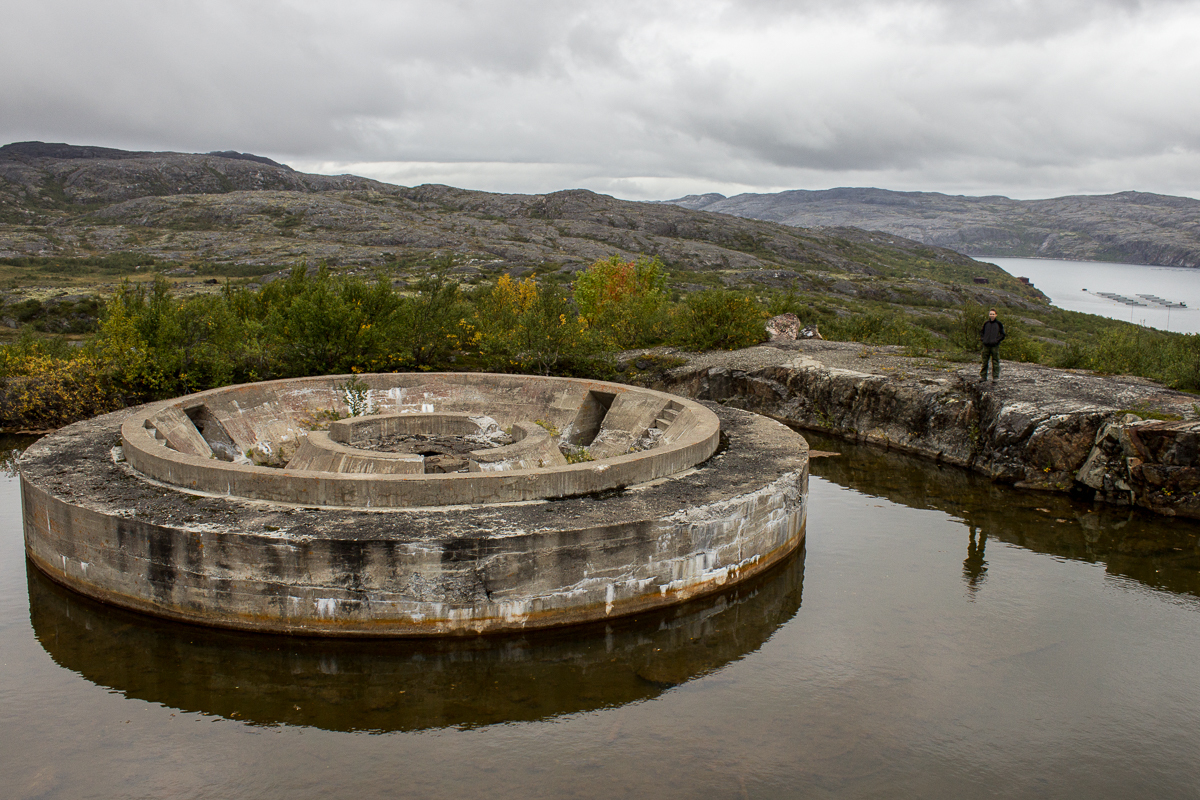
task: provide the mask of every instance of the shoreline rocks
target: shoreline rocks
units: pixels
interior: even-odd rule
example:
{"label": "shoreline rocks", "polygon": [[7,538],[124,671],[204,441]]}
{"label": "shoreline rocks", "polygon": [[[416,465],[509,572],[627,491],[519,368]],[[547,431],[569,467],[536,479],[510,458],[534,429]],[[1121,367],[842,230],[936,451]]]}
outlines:
{"label": "shoreline rocks", "polygon": [[1160,514],[1200,519],[1200,397],[1167,389],[1144,379],[1005,362],[1000,382],[979,383],[975,362],[963,365],[901,355],[902,348],[811,340],[775,342],[741,351],[678,355],[689,363],[655,376],[652,387],[765,414],[797,428],[820,431],[966,468],[1017,488],[1068,493],[1116,505],[1134,505]]}

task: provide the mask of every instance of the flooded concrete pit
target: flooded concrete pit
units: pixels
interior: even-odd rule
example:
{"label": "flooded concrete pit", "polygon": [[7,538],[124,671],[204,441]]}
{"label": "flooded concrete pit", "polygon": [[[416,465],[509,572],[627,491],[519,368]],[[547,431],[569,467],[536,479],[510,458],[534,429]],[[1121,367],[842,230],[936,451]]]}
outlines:
{"label": "flooded concrete pit", "polygon": [[[169,618],[229,628],[324,635],[395,636],[465,634],[567,625],[634,613],[704,595],[762,572],[801,546],[805,529],[808,467],[807,445],[801,437],[775,421],[751,413],[617,384],[571,379],[469,374],[377,375],[298,379],[224,388],[126,410],[69,426],[29,447],[20,462],[26,553],[54,581],[99,600]],[[364,406],[374,413],[343,418]]]}

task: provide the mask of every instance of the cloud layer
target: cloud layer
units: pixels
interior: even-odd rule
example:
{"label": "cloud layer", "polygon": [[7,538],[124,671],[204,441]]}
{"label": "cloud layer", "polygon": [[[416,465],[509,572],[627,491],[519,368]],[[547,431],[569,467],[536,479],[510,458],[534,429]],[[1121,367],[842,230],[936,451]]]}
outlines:
{"label": "cloud layer", "polygon": [[1200,196],[1200,5],[1190,0],[1064,0],[1051,4],[1022,0],[671,2],[397,2],[350,0],[334,5],[313,0],[108,2],[44,1],[7,7],[0,39],[0,141],[35,139],[132,148],[196,151],[231,149],[260,153],[308,170],[349,171],[404,183],[438,182],[503,191],[544,191],[582,186],[635,199],[688,193],[855,185],[1030,197],[1133,189]]}

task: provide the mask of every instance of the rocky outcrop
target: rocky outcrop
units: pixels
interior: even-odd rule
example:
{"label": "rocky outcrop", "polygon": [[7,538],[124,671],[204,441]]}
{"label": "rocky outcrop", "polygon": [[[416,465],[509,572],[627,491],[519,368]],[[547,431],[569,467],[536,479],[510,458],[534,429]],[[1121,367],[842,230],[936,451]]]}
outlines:
{"label": "rocky outcrop", "polygon": [[1139,506],[1161,514],[1200,518],[1200,397],[1166,389],[1142,379],[1005,362],[1000,382],[979,383],[975,364],[964,367],[934,360],[903,357],[899,349],[813,340],[777,343],[740,351],[694,356],[687,364],[660,375],[653,385],[687,396],[715,401],[762,413],[803,429],[812,429],[913,454],[969,469],[1020,488],[1080,494],[1108,503]]}
{"label": "rocky outcrop", "polygon": [[75,206],[119,202],[138,198],[196,194],[222,194],[238,191],[292,191],[306,193],[340,190],[370,190],[386,186],[378,182],[353,176],[329,176],[304,174],[264,157],[229,151],[208,154],[150,153],[25,141],[0,147],[0,176],[7,193],[14,192],[36,206]]}
{"label": "rocky outcrop", "polygon": [[1103,425],[1096,436],[1094,445],[1076,477],[1079,482],[1095,490],[1100,499],[1116,504],[1135,503],[1161,513],[1200,517],[1200,423],[1142,420],[1131,414]]}

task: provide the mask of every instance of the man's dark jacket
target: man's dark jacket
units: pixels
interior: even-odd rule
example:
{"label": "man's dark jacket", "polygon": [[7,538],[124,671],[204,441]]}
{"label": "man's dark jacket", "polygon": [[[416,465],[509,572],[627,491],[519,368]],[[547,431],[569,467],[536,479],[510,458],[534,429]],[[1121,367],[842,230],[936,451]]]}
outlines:
{"label": "man's dark jacket", "polygon": [[998,319],[996,320],[989,320],[984,323],[981,332],[981,339],[983,344],[989,346],[998,345],[1006,336],[1003,325]]}

